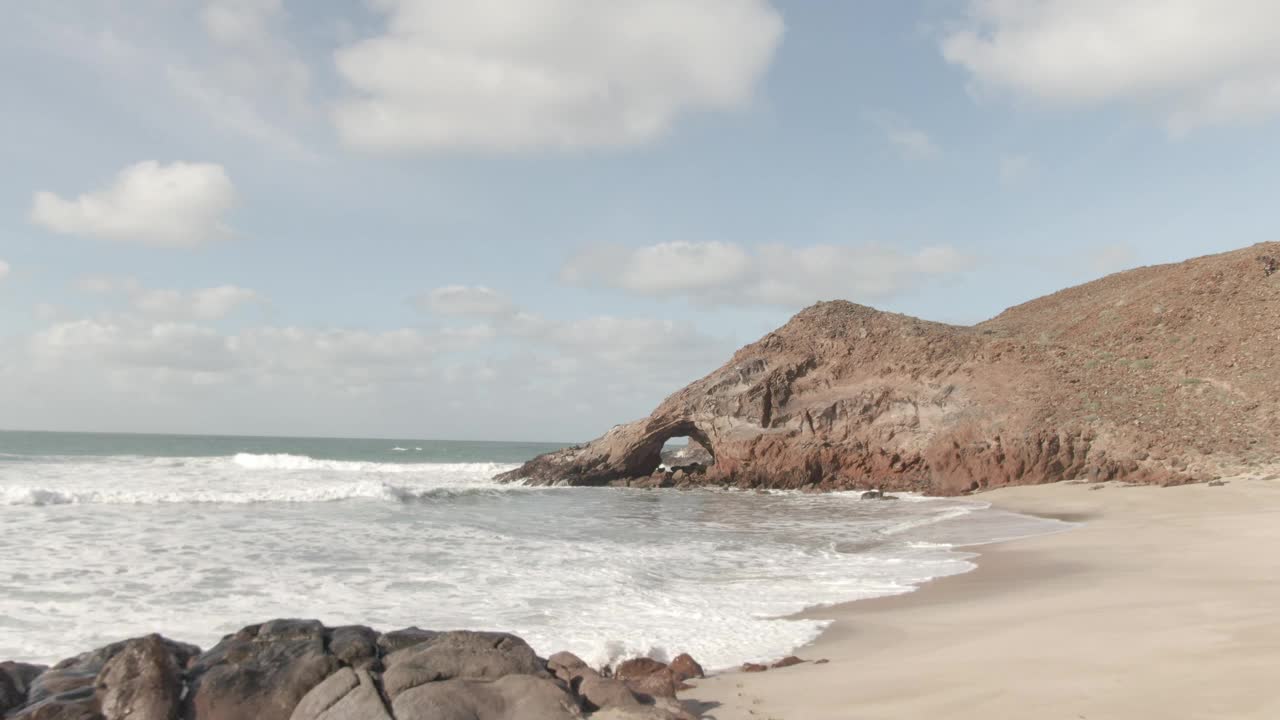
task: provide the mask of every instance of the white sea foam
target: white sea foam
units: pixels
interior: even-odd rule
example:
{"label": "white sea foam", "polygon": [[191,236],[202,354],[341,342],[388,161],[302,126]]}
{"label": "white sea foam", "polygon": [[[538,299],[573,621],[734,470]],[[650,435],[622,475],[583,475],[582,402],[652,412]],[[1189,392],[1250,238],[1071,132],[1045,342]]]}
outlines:
{"label": "white sea foam", "polygon": [[491,475],[516,466],[497,463],[387,463],[317,459],[307,456],[287,454],[263,454],[239,453],[232,458],[232,462],[243,468],[253,470],[314,470],[356,473],[454,473],[459,472]]}
{"label": "white sea foam", "polygon": [[604,489],[531,489],[495,484],[490,477],[512,466],[498,463],[389,463],[331,460],[288,454],[246,454],[220,457],[32,457],[0,461],[0,557],[7,558],[0,579],[0,657],[49,662],[116,639],[155,631],[207,647],[242,625],[276,616],[315,617],[331,624],[360,623],[381,627],[489,628],[518,632],[544,654],[566,648],[599,665],[634,653],[667,657],[687,650],[711,668],[779,657],[815,637],[823,623],[782,618],[808,606],[909,591],[925,580],[970,569],[969,555],[954,551],[954,543],[1045,530],[1040,521],[989,511],[976,502],[916,498],[902,502],[863,502],[853,493],[819,496],[794,493],[658,492]]}
{"label": "white sea foam", "polygon": [[362,499],[408,501],[463,494],[521,491],[521,486],[497,485],[490,478],[516,466],[498,463],[427,463],[407,464],[326,460],[297,455],[243,453],[230,457],[151,458],[126,456],[109,458],[49,458],[44,461],[0,465],[0,504],[33,506],[109,504],[134,505],[201,503],[241,504],[256,503],[312,503]]}

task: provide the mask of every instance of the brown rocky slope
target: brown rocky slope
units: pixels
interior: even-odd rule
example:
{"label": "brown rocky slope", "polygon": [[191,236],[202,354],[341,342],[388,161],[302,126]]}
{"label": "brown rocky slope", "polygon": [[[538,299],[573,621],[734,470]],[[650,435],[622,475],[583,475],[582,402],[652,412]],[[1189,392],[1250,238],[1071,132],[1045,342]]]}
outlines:
{"label": "brown rocky slope", "polygon": [[[1275,461],[1280,455],[1280,243],[1266,243],[1233,252],[1120,273],[1009,309],[995,318],[971,327],[939,324],[841,301],[819,303],[797,314],[787,324],[737,352],[727,364],[667,398],[647,419],[615,427],[595,441],[538,457],[500,478],[537,484],[628,485],[716,484],[751,487],[829,490],[875,487],[950,495],[988,487],[1079,479],[1175,484],[1206,479]],[[673,473],[659,468],[664,442],[688,435],[713,453],[712,466]]]}

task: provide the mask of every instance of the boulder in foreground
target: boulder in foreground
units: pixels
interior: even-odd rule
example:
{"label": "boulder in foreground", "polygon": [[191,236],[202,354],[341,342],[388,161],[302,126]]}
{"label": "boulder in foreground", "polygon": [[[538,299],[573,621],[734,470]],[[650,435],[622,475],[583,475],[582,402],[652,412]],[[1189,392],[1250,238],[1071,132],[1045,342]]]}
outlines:
{"label": "boulder in foreground", "polygon": [[[0,716],[10,720],[419,720],[574,720],[596,717],[690,720],[670,691],[672,670],[657,661],[632,661],[630,667],[646,669],[637,679],[660,678],[661,698],[634,693],[626,681],[602,675],[571,654],[559,653],[544,661],[521,638],[505,633],[460,631],[440,632],[410,628],[382,634],[361,625],[330,628],[315,620],[276,620],[243,628],[207,651],[153,635],[111,644],[48,667],[0,662]],[[692,659],[682,655],[682,668],[698,667]]]}

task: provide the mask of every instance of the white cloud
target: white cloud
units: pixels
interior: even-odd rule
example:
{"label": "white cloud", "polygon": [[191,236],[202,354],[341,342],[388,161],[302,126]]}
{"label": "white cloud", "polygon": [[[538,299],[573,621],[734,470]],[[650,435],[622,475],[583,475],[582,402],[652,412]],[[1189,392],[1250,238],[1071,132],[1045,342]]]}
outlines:
{"label": "white cloud", "polygon": [[819,245],[804,247],[765,245],[751,248],[725,243],[668,243],[645,247],[598,246],[582,251],[562,268],[561,279],[570,284],[616,288],[640,295],[656,296],[683,295],[699,301],[716,304],[802,306],[820,300],[838,298],[872,300],[899,294],[922,282],[967,270],[971,260],[951,246],[931,246],[910,253],[882,245],[843,246]]}
{"label": "white cloud", "polygon": [[937,146],[928,134],[918,129],[906,127],[899,127],[888,129],[887,135],[890,142],[901,150],[909,157],[920,158],[928,157],[937,153]]}
{"label": "white cloud", "polygon": [[201,12],[201,20],[207,34],[218,43],[229,46],[241,46],[263,43],[270,35],[268,27],[269,23],[283,12],[283,0],[207,0]]}
{"label": "white cloud", "polygon": [[1280,114],[1280,43],[1275,42],[1275,28],[1280,26],[1280,4],[1271,0],[971,0],[967,21],[944,37],[940,49],[947,60],[968,70],[980,85],[1055,104],[1084,105],[1126,100],[1153,107],[1164,116],[1172,133],[1179,134],[1203,125],[1266,119]]}
{"label": "white cloud", "polygon": [[405,329],[377,332],[342,329],[317,330],[292,327],[261,327],[227,335],[198,324],[179,322],[157,322],[137,315],[111,318],[92,318],[58,323],[33,335],[28,349],[44,363],[77,365],[86,361],[112,366],[158,368],[176,372],[218,373],[241,376],[262,383],[291,377],[319,379],[331,374],[338,383],[343,378],[358,377],[363,383],[374,377],[393,377],[412,372],[435,354],[435,345],[430,337],[419,330]]}
{"label": "white cloud", "polygon": [[999,163],[999,176],[1001,184],[1007,186],[1015,186],[1025,181],[1033,169],[1033,162],[1029,155],[1021,154],[1007,154],[1001,156]]}
{"label": "white cloud", "polygon": [[927,158],[932,155],[937,154],[938,148],[933,142],[933,138],[923,131],[913,128],[894,128],[888,131],[888,140],[912,158]]}
{"label": "white cloud", "polygon": [[84,277],[77,284],[82,292],[103,295],[121,294],[127,297],[132,308],[149,319],[215,320],[222,319],[241,307],[251,303],[265,303],[265,298],[256,291],[230,284],[187,291],[172,289],[153,289],[144,287],[136,278],[97,275]]}
{"label": "white cloud", "polygon": [[471,150],[512,151],[551,148],[627,146],[646,142],[664,133],[681,113],[734,109],[747,104],[784,31],[781,16],[764,0],[622,0],[606,3],[595,0],[470,0],[379,0],[374,6],[387,14],[386,32],[340,49],[335,55],[338,72],[351,90],[333,114],[338,130],[347,143],[368,149]]}
{"label": "white cloud", "polygon": [[[316,160],[316,154],[297,138],[294,131],[265,116],[262,109],[270,102],[264,102],[257,91],[245,88],[239,83],[226,77],[228,70],[199,69],[176,63],[166,68],[166,76],[175,93],[195,107],[205,117],[221,129],[270,145],[301,159]],[[293,72],[286,68],[277,75]],[[280,85],[287,85],[292,81],[284,80]],[[296,65],[295,70],[306,66]]]}
{"label": "white cloud", "polygon": [[434,289],[418,300],[419,307],[443,315],[474,316],[488,316],[514,313],[515,308],[511,301],[504,295],[490,288],[483,286],[450,285]]}
{"label": "white cloud", "polygon": [[54,232],[162,247],[193,247],[231,235],[222,221],[237,199],[235,189],[224,169],[216,164],[179,162],[166,165],[149,160],[127,167],[118,174],[113,184],[102,190],[86,193],[69,200],[47,191],[35,193],[31,221]]}
{"label": "white cloud", "polygon": [[138,293],[133,300],[133,304],[139,311],[152,316],[189,318],[199,320],[216,320],[225,317],[244,304],[261,301],[261,296],[253,290],[231,285],[200,289],[187,293],[175,290],[149,290]]}
{"label": "white cloud", "polygon": [[482,318],[483,322],[432,329],[407,328],[375,330],[265,326],[225,332],[193,322],[161,320],[142,314],[111,314],[83,319],[49,318],[50,326],[25,338],[10,352],[0,354],[0,424],[66,426],[69,417],[93,416],[93,408],[114,407],[113,430],[349,434],[353,428],[386,436],[432,436],[586,438],[620,419],[647,413],[662,397],[724,361],[735,344],[699,333],[690,323],[602,316],[573,319],[547,319],[516,311],[509,315]]}
{"label": "white cloud", "polygon": [[200,16],[203,29],[212,46],[210,57],[199,62],[175,59],[165,66],[166,76],[175,93],[192,104],[213,123],[223,129],[276,147],[300,158],[314,160],[317,156],[300,140],[293,121],[303,120],[312,112],[309,99],[311,71],[296,49],[277,28],[285,16],[282,0],[205,0]]}
{"label": "white cloud", "polygon": [[[76,0],[44,0],[16,5],[0,26],[0,43],[28,50],[27,56],[38,62],[52,54],[79,65],[84,79],[109,90],[119,107],[128,109],[147,133],[206,147],[213,141],[209,129],[251,140],[257,145],[309,161],[320,158],[314,149],[317,133],[328,131],[328,116],[311,102],[311,71],[305,54],[290,40],[293,34],[314,29],[292,21],[281,0],[189,0],[182,2],[80,2]],[[290,3],[301,9],[305,3]]]}
{"label": "white cloud", "polygon": [[2,280],[8,276],[11,272],[11,268],[9,264],[3,260],[0,260],[0,280]]}
{"label": "white cloud", "polygon": [[105,275],[91,275],[80,278],[77,283],[77,287],[83,292],[96,294],[125,293],[133,294],[142,290],[142,286],[136,278]]}
{"label": "white cloud", "polygon": [[886,111],[874,111],[866,114],[869,120],[879,126],[884,133],[886,140],[906,157],[913,159],[922,159],[934,156],[940,151],[937,144],[928,133],[914,126],[903,118],[894,113]]}
{"label": "white cloud", "polygon": [[136,322],[83,319],[56,324],[35,334],[29,343],[32,353],[44,363],[94,361],[133,367],[166,368],[187,371],[226,371],[234,365],[234,344],[211,329],[188,324],[172,323],[145,324]]}
{"label": "white cloud", "polygon": [[745,249],[737,245],[719,242],[694,243],[688,242],[669,242],[634,249],[612,245],[599,245],[586,248],[563,268],[561,276],[564,281],[576,285],[592,285],[602,269],[610,275],[610,285],[626,290],[646,294],[699,292],[738,282],[752,272],[752,259]]}

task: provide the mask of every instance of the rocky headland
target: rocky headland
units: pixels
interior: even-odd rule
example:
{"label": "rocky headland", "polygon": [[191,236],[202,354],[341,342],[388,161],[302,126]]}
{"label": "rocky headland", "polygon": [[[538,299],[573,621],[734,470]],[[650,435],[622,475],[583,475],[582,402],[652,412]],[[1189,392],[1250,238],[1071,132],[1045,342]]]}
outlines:
{"label": "rocky headland", "polygon": [[[841,301],[819,303],[799,313],[784,326],[738,351],[727,364],[668,397],[648,418],[614,427],[595,441],[535,458],[500,479],[538,484],[613,485],[652,487],[711,485],[824,491],[869,488],[954,495],[993,487],[1080,479],[1169,485],[1208,480],[1280,458],[1280,243],[1265,243],[1233,252],[1120,273],[1020,305],[976,326],[950,326]],[[712,462],[660,468],[666,441],[687,435],[707,450]]]}
{"label": "rocky headland", "polygon": [[505,633],[461,631],[438,632],[413,628],[381,633],[364,626],[327,627],[315,620],[276,620],[243,628],[207,651],[155,635],[121,641],[62,661],[51,667],[12,662],[0,662],[0,716],[9,720],[576,720],[693,720],[674,697],[687,680],[704,676],[701,666],[686,654],[667,663],[640,657],[597,672],[571,653],[558,653],[544,660],[521,638]]}

